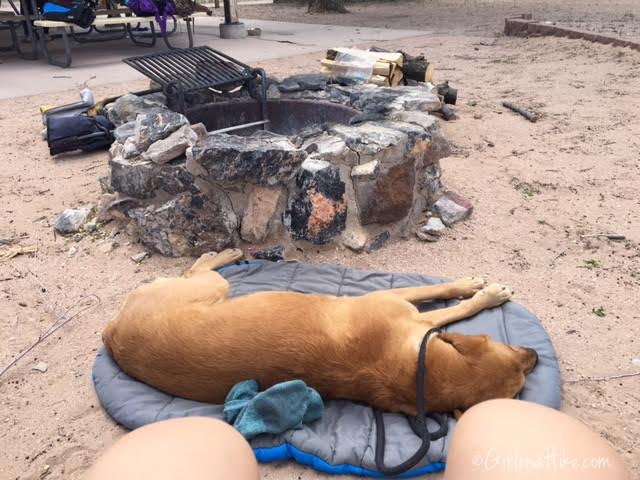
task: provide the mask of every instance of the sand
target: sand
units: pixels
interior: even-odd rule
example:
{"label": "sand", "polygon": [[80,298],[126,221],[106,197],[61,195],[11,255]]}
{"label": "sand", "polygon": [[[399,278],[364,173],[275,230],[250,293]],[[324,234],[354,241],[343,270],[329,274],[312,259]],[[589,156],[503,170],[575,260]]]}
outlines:
{"label": "sand", "polygon": [[535,19],[556,22],[563,25],[609,34],[620,38],[640,40],[640,14],[635,0],[615,0],[606,2],[593,0],[565,0],[561,2],[553,0],[433,0],[411,1],[347,1],[346,5],[350,13],[307,14],[306,2],[280,2],[270,5],[241,5],[238,10],[241,18],[258,18],[264,20],[287,20],[310,23],[325,23],[374,27],[419,29],[438,34],[490,35],[503,28],[505,17],[524,13],[532,14]]}
{"label": "sand", "polygon": [[[373,270],[412,271],[450,277],[484,275],[514,287],[518,301],[539,315],[557,348],[563,380],[563,411],[579,419],[607,439],[633,469],[634,478],[640,478],[640,377],[591,381],[585,379],[640,372],[640,299],[640,231],[638,190],[640,186],[639,53],[586,42],[552,38],[516,39],[495,35],[500,23],[495,17],[477,29],[469,18],[466,27],[384,45],[416,53],[423,52],[437,65],[436,80],[448,80],[459,89],[458,120],[442,124],[455,152],[442,162],[445,185],[475,203],[473,217],[449,230],[437,244],[423,243],[415,239],[394,242],[371,254],[357,255],[344,250],[307,248],[298,258],[311,262],[335,262]],[[94,236],[77,241],[53,235],[52,221],[63,208],[96,202],[101,194],[97,179],[107,173],[106,153],[52,159],[39,137],[40,123],[37,104],[75,102],[77,92],[0,101],[0,239],[13,239],[13,246],[37,246],[39,252],[0,263],[0,369],[58,320],[70,317],[97,295],[101,302],[86,309],[32,351],[0,379],[0,479],[79,478],[101,451],[124,433],[101,409],[92,386],[91,369],[103,326],[115,314],[128,290],[157,276],[179,275],[193,259],[170,259],[155,255],[138,265],[129,258],[145,249],[110,224]],[[268,72],[278,76],[315,70],[322,53],[263,63]],[[299,465],[262,466],[264,479],[328,478]],[[543,118],[534,124],[500,106],[507,99],[539,112]],[[130,84],[95,88],[97,98],[144,86]],[[613,231],[627,236],[625,241],[615,242],[581,235]],[[388,15],[406,8],[404,3],[391,3],[386,10]],[[31,369],[40,361],[49,365],[45,374]],[[475,2],[481,24],[485,4]],[[410,27],[412,18],[398,18]],[[111,241],[119,245],[109,252]]]}

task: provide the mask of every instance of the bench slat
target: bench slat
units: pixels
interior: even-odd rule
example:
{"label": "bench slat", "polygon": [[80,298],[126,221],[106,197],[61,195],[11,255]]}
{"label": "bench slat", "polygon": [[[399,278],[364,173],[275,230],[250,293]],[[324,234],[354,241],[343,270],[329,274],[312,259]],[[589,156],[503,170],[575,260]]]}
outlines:
{"label": "bench slat", "polygon": [[[157,24],[155,17],[107,17],[103,18],[97,18],[91,23],[94,26],[119,25],[143,23],[148,23],[153,22]],[[73,23],[69,22],[46,20],[36,20],[33,24],[39,27],[49,28],[64,27],[78,27]]]}
{"label": "bench slat", "polygon": [[19,23],[25,21],[25,17],[20,15],[16,15],[16,14],[9,12],[0,12],[0,22],[9,23]]}

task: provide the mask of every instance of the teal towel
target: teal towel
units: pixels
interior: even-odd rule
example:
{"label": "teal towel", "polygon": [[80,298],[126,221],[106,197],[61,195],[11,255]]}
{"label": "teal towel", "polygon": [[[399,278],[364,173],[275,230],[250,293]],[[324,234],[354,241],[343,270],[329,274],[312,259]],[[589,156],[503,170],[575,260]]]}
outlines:
{"label": "teal towel", "polygon": [[250,439],[262,433],[278,434],[291,429],[301,429],[304,423],[309,423],[321,418],[324,406],[320,394],[300,380],[296,380],[279,383],[262,392],[258,392],[258,383],[254,380],[246,380],[235,385],[228,394],[224,406],[224,412],[227,422],[233,425],[245,438]]}

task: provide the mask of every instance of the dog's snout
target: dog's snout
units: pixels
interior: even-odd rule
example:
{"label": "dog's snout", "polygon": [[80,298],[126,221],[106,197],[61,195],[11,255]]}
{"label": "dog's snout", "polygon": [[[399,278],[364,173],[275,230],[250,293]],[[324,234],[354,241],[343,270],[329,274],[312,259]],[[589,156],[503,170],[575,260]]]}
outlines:
{"label": "dog's snout", "polygon": [[522,349],[526,354],[528,360],[529,360],[530,364],[525,371],[526,374],[530,373],[535,367],[537,365],[539,357],[537,351],[531,348],[525,347],[521,347]]}

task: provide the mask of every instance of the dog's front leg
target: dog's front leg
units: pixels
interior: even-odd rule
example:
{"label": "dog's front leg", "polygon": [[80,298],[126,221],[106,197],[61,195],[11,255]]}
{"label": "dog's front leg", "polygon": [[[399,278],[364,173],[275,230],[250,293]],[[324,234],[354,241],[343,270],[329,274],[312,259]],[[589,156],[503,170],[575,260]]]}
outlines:
{"label": "dog's front leg", "polygon": [[218,253],[214,252],[205,253],[199,257],[189,270],[184,273],[184,277],[189,278],[199,274],[209,272],[211,271],[233,263],[243,258],[243,252],[239,249],[227,249]]}
{"label": "dog's front leg", "polygon": [[498,284],[492,284],[474,294],[472,298],[464,300],[457,305],[420,314],[418,317],[421,322],[427,323],[433,327],[441,327],[459,320],[465,319],[478,313],[485,309],[495,307],[501,305],[511,298],[513,291],[508,287]]}
{"label": "dog's front leg", "polygon": [[472,277],[456,280],[455,282],[424,286],[392,289],[387,291],[399,296],[405,300],[414,304],[432,300],[441,299],[468,298],[478,292],[484,287],[485,283],[482,278]]}

